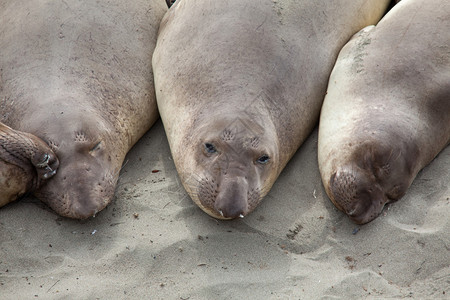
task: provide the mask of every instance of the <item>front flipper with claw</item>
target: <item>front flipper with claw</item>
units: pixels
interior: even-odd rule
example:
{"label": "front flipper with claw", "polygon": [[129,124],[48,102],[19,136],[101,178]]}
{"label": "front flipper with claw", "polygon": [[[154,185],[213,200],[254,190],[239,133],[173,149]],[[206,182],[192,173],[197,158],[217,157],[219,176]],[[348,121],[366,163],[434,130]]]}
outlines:
{"label": "front flipper with claw", "polygon": [[38,188],[48,179],[55,175],[59,164],[59,160],[47,144],[39,138],[31,134],[14,130],[0,122],[0,207],[10,202],[15,200],[24,194],[33,191]]}

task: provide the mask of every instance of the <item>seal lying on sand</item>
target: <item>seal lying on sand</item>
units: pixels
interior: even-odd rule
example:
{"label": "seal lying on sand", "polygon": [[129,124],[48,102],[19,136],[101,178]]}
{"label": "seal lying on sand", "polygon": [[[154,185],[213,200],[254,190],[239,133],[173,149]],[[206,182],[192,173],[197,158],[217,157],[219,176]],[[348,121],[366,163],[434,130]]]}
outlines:
{"label": "seal lying on sand", "polygon": [[0,37],[0,67],[2,74],[0,97],[0,121],[15,129],[36,135],[49,144],[59,159],[60,165],[57,174],[34,194],[61,215],[74,218],[86,218],[93,215],[105,207],[112,199],[121,166],[126,153],[133,145],[150,127],[158,117],[151,68],[151,58],[160,21],[167,10],[165,0],[111,1],[52,1],[48,0],[30,1],[2,1],[0,13],[1,26]]}
{"label": "seal lying on sand", "polygon": [[48,179],[55,175],[59,164],[57,157],[45,142],[38,138],[30,134],[16,131],[0,122],[0,207],[15,200],[26,193],[34,191],[38,188]]}
{"label": "seal lying on sand", "polygon": [[361,224],[369,222],[378,216],[386,203],[395,201],[402,197],[419,171],[431,161],[450,142],[450,2],[446,0],[427,1],[415,0],[402,0],[377,25],[366,28],[357,34],[342,50],[330,78],[327,95],[322,108],[319,130],[318,156],[321,175],[327,193],[334,204],[355,222]]}
{"label": "seal lying on sand", "polygon": [[153,64],[158,105],[170,145],[175,164],[184,186],[191,197],[205,212],[216,218],[233,218],[250,213],[267,193],[288,161],[315,126],[326,89],[328,77],[340,49],[354,33],[367,25],[376,23],[385,11],[389,1],[327,1],[326,5],[318,1],[299,1],[295,0],[275,1],[232,0],[220,1],[183,0],[175,2],[162,21],[153,58]]}

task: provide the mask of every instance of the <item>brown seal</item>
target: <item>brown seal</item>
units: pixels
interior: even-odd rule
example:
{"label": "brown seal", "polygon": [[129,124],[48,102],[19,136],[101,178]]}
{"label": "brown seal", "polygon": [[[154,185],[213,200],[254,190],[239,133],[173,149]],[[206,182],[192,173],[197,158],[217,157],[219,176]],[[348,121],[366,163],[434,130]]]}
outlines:
{"label": "brown seal", "polygon": [[0,122],[0,207],[19,198],[26,193],[32,192],[41,186],[47,180],[56,174],[59,162],[55,154],[44,141],[28,133],[16,131]]}
{"label": "brown seal", "polygon": [[267,193],[288,161],[316,125],[330,72],[340,49],[354,33],[367,25],[377,23],[390,1],[327,1],[326,5],[317,1],[228,0],[218,1],[183,0],[176,1],[162,21],[153,60],[158,105],[170,145],[175,164],[184,186],[191,197],[206,213],[218,218],[233,218],[250,213]]}
{"label": "brown seal", "polygon": [[106,2],[98,1],[10,1],[2,1],[0,41],[0,67],[2,74],[0,97],[0,121],[15,129],[35,135],[48,143],[60,160],[58,173],[34,194],[61,215],[73,218],[86,218],[93,215],[105,207],[112,199],[121,166],[127,152],[133,145],[150,127],[158,117],[154,91],[151,64],[152,51],[156,43],[156,36],[160,21],[167,10],[165,0],[111,1]]}
{"label": "brown seal", "polygon": [[366,28],[357,34],[342,50],[330,78],[328,90],[322,109],[319,129],[318,154],[321,175],[327,193],[335,205],[357,223],[367,223],[378,216],[386,203],[396,201],[404,195],[419,171],[431,161],[450,142],[450,30],[450,3],[446,0],[427,1],[415,0],[401,0],[377,25]]}

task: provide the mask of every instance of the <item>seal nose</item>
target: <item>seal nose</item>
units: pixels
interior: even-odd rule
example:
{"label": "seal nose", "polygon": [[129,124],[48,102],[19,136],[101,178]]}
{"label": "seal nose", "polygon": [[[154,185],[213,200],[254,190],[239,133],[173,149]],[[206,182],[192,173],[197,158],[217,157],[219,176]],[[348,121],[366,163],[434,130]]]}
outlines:
{"label": "seal nose", "polygon": [[382,190],[375,180],[373,176],[369,176],[366,172],[357,168],[343,168],[332,175],[330,179],[331,199],[338,209],[346,213],[351,220],[358,224],[364,224],[370,222],[380,214],[387,200]]}
{"label": "seal nose", "polygon": [[242,217],[247,214],[248,208],[248,198],[247,200],[248,185],[247,180],[243,177],[235,177],[233,178],[224,178],[221,184],[221,190],[217,196],[215,203],[215,209],[220,213],[222,217],[227,218],[233,218]]}

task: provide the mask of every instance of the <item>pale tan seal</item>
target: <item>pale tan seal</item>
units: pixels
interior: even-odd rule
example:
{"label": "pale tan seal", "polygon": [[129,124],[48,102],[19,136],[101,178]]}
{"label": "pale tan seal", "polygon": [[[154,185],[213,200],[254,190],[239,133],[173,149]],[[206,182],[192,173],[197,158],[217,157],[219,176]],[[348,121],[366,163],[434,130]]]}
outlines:
{"label": "pale tan seal", "polygon": [[404,195],[419,171],[431,161],[450,141],[450,2],[446,0],[425,1],[417,0],[402,0],[374,27],[368,27],[357,34],[342,50],[330,78],[327,95],[322,108],[319,130],[318,151],[319,166],[326,192],[335,205],[357,223],[367,223],[378,216],[386,203],[396,201]]}
{"label": "pale tan seal", "polygon": [[316,124],[326,88],[328,78],[339,50],[354,33],[367,25],[377,23],[390,1],[316,1],[228,0],[224,1],[194,0],[182,0],[175,2],[162,21],[153,60],[157,100],[175,164],[184,186],[191,197],[206,213],[218,218],[233,218],[250,213],[268,192],[286,164]]}
{"label": "pale tan seal", "polygon": [[112,199],[122,163],[127,152],[133,145],[150,127],[158,117],[154,91],[151,58],[160,21],[167,10],[165,0],[109,1],[53,1],[47,0],[25,1],[2,1],[0,13],[0,67],[2,74],[0,97],[0,121],[14,129],[35,135],[49,144],[59,159],[60,165],[57,174],[34,194],[61,215],[73,218],[86,218],[93,215],[105,207]]}

